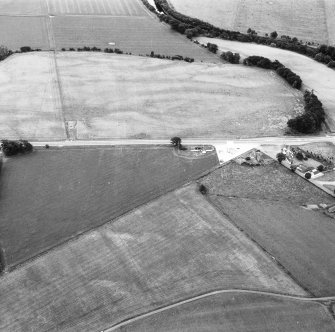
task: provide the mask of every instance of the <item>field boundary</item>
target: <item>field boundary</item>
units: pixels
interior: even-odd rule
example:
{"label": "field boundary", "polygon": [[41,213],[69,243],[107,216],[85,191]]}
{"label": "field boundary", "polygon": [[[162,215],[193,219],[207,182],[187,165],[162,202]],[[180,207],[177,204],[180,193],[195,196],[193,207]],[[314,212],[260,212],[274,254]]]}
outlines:
{"label": "field boundary", "polygon": [[[207,175],[217,169],[220,165],[217,156],[217,161],[218,165],[214,166],[200,174],[195,178],[185,182],[185,183],[176,185],[171,188],[167,188],[167,191],[157,193],[152,199],[147,202],[138,204],[127,211],[116,217],[112,219],[109,219],[99,225],[95,227],[84,230],[70,236],[57,244],[48,247],[41,252],[25,260],[22,260],[15,264],[11,265],[5,265],[5,270],[3,275],[0,274],[0,281],[1,277],[14,271],[34,261],[40,257],[45,255],[51,252],[61,248],[71,242],[78,240],[82,236],[84,236],[94,232],[98,229],[102,229],[110,224],[112,224],[132,213],[140,207],[144,207],[148,205],[162,197],[177,190],[188,186],[193,183],[197,183],[198,179],[199,179]],[[6,258],[4,257],[4,258],[6,262]]]}
{"label": "field boundary", "polygon": [[[261,295],[278,298],[306,302],[312,302],[317,304],[324,308],[323,302],[335,301],[335,296],[317,298],[294,296],[268,292],[247,290],[241,289],[231,289],[229,290],[217,290],[203,294],[166,306],[156,309],[147,313],[136,316],[125,320],[112,326],[112,327],[103,330],[100,332],[111,332],[137,321],[154,315],[182,305],[206,298],[216,295],[225,294],[246,294]],[[335,321],[334,326],[335,328]]]}
{"label": "field boundary", "polygon": [[[277,258],[272,255],[268,252],[266,248],[261,245],[248,233],[242,228],[233,221],[228,214],[227,214],[217,206],[216,205],[215,203],[210,200],[210,198],[206,197],[209,203],[214,208],[230,222],[232,226],[233,226],[253,243],[269,258],[272,260],[281,271],[297,285],[307,293],[311,295],[313,297],[315,297],[315,294],[314,294],[307,288],[300,283],[285,266],[280,263],[277,259]],[[232,162],[232,160],[231,160],[224,164],[226,165],[230,162]],[[224,166],[223,164],[219,167]],[[248,199],[252,200],[253,199],[247,198]],[[218,195],[214,195],[212,196],[216,196]],[[240,197],[235,197],[238,198]]]}

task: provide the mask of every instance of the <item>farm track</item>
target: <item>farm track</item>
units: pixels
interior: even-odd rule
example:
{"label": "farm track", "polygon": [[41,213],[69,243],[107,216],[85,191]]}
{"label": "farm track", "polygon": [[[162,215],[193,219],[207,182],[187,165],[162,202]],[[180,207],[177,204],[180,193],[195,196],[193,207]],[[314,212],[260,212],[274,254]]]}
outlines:
{"label": "farm track", "polygon": [[280,294],[269,292],[258,291],[233,289],[231,290],[219,290],[207,293],[194,297],[178,302],[174,304],[163,307],[149,312],[145,314],[141,315],[128,319],[109,328],[102,331],[103,332],[111,332],[142,319],[152,316],[156,314],[161,313],[170,309],[178,307],[188,303],[216,295],[223,294],[247,294],[262,295],[271,296],[277,298],[300,301],[305,302],[317,302],[321,304],[325,302],[331,302],[335,301],[335,296],[325,297],[314,297],[316,298],[308,297],[296,296]]}

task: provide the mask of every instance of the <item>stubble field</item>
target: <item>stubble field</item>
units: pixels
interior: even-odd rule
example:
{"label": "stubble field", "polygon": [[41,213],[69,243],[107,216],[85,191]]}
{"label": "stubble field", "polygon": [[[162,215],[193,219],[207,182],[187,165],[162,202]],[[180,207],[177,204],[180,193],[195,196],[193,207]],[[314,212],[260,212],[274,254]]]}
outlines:
{"label": "stubble field", "polygon": [[335,225],[332,219],[319,212],[310,211],[302,208],[301,204],[334,204],[334,198],[324,192],[277,163],[266,166],[254,167],[240,165],[235,162],[230,163],[212,173],[202,181],[209,189],[209,199],[219,210],[268,252],[290,272],[296,280],[314,295],[319,296],[329,296],[335,294],[333,278],[335,271],[335,264],[332,263],[335,246],[333,239],[335,235]]}
{"label": "stubble field", "polygon": [[[46,3],[44,0],[0,0],[0,13],[3,15],[36,15],[34,16],[46,14],[47,10]],[[1,21],[3,18],[2,16]]]}
{"label": "stubble field", "polygon": [[183,137],[222,137],[283,135],[287,120],[299,110],[301,93],[295,91],[279,80],[270,72],[258,69],[232,65],[191,64],[138,57],[83,53],[75,54],[68,52],[58,54],[59,70],[64,93],[65,116],[67,120],[77,121],[77,137],[88,139],[108,137],[119,137],[123,138],[136,137],[159,138],[170,137],[175,135]]}
{"label": "stubble field", "polygon": [[22,157],[7,159],[1,175],[0,226],[0,237],[8,265],[13,266],[84,231],[99,226],[148,201],[197,177],[218,163],[215,152],[198,159],[188,159],[176,156],[171,148],[144,148],[116,147],[114,148],[93,148],[54,150],[39,150],[33,154]]}
{"label": "stubble field", "polygon": [[273,31],[277,31],[279,35],[288,35],[306,41],[313,41],[321,43],[332,43],[335,32],[332,21],[335,14],[332,0],[274,0],[270,1],[260,0],[207,0],[203,1],[185,0],[170,0],[176,10],[187,15],[201,19],[221,28],[247,33],[248,28],[252,28],[262,35]]}
{"label": "stubble field", "polygon": [[125,319],[211,290],[236,288],[264,290],[301,295],[306,295],[302,289],[298,286],[275,265],[272,260],[216,211],[198,191],[195,185],[190,185],[151,202],[114,222],[87,234],[27,264],[21,268],[2,278],[0,285],[2,300],[0,304],[0,329],[10,331],[25,331],[29,330],[42,331],[58,330],[67,331],[97,331],[105,329]]}
{"label": "stubble field", "polygon": [[331,332],[335,330],[335,325],[331,316],[323,306],[318,303],[307,303],[299,300],[283,299],[271,296],[248,294],[233,293],[216,295],[179,306],[137,321],[129,324],[117,330],[126,332],[139,331],[153,332],[157,331],[174,332],[197,332],[204,331],[219,332],[223,331],[236,332],[249,332],[253,331],[262,332],[280,332],[284,331],[297,332],[314,332],[318,331]]}
{"label": "stubble field", "polygon": [[32,53],[24,55],[16,55],[11,57],[0,63],[0,125],[1,139],[13,139],[24,138],[34,140],[61,140],[66,138],[61,104],[53,56],[51,53]]}

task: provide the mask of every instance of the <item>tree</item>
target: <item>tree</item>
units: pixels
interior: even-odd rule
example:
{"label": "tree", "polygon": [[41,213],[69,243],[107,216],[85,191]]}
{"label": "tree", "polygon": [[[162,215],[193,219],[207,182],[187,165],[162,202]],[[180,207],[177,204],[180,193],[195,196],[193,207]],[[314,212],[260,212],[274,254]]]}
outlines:
{"label": "tree", "polygon": [[312,176],[310,172],[306,172],[308,173],[305,173],[305,178],[307,179],[311,179],[311,175]]}
{"label": "tree", "polygon": [[285,154],[281,152],[277,154],[276,157],[279,163],[283,163],[281,162],[284,161],[286,158]]}
{"label": "tree", "polygon": [[218,46],[215,44],[211,43],[207,43],[207,47],[209,51],[216,54],[218,50]]}
{"label": "tree", "polygon": [[296,155],[296,158],[300,161],[302,161],[304,158],[303,154],[301,154],[303,153],[299,151]]}
{"label": "tree", "polygon": [[324,165],[320,164],[317,168],[317,169],[319,172],[323,172],[324,170]]}
{"label": "tree", "polygon": [[208,191],[208,190],[204,184],[202,184],[199,186],[199,190],[202,195],[206,195]]}
{"label": "tree", "polygon": [[276,39],[278,37],[278,33],[276,31],[272,31],[274,32],[271,32],[270,36],[272,39]]}
{"label": "tree", "polygon": [[292,172],[295,172],[297,168],[297,166],[295,165],[291,165],[290,169],[291,169]]}
{"label": "tree", "polygon": [[13,52],[6,47],[2,45],[0,45],[0,61],[4,60],[5,59],[10,56]]}
{"label": "tree", "polygon": [[171,140],[170,139],[172,145],[179,148],[181,147],[181,138],[179,137],[172,137]]}

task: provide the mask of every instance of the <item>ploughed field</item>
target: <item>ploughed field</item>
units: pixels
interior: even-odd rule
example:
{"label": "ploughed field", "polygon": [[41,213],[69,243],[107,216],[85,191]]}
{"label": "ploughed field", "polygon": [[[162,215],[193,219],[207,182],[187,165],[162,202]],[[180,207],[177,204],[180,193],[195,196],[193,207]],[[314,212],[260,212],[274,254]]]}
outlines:
{"label": "ploughed field", "polygon": [[319,212],[310,211],[303,208],[302,204],[318,204],[323,203],[330,204],[334,203],[334,198],[324,192],[282,166],[276,162],[266,166],[253,167],[241,165],[233,161],[203,178],[202,182],[209,190],[209,199],[220,211],[278,261],[293,277],[297,282],[314,295],[319,296],[329,296],[335,294],[334,279],[335,267],[333,256],[335,249],[335,244],[333,240],[335,235],[335,224],[331,218]]}
{"label": "ploughed field", "polygon": [[119,55],[65,52],[58,55],[57,59],[64,99],[65,119],[76,123],[76,134],[78,139],[90,139],[115,137],[128,138],[144,137],[149,138],[167,138],[175,135],[183,137],[197,137],[258,136],[283,135],[287,120],[296,114],[300,107],[301,93],[294,90],[272,73],[259,69],[233,65],[219,65],[195,63],[191,64],[183,62]]}
{"label": "ploughed field", "polygon": [[13,266],[78,234],[103,224],[148,201],[197,177],[218,163],[215,151],[198,159],[188,159],[175,155],[172,148],[162,147],[153,148],[127,147],[113,148],[84,148],[57,150],[38,150],[30,155],[7,159],[3,167],[1,176],[0,225],[0,240],[8,265]]}
{"label": "ploughed field", "polygon": [[186,332],[203,331],[220,332],[218,331],[241,332],[248,332],[252,331],[263,332],[275,331],[278,332],[286,331],[295,332],[313,332],[317,331],[330,332],[334,331],[335,325],[333,319],[325,307],[317,303],[305,302],[296,300],[281,298],[274,296],[250,294],[243,294],[232,291],[230,293],[215,295],[178,306],[142,319],[137,320],[121,327],[115,331],[125,331],[129,332],[136,331],[157,332],[155,331],[177,332],[181,331]]}
{"label": "ploughed field", "polygon": [[310,58],[297,53],[271,47],[249,43],[244,43],[233,41],[229,41],[212,38],[199,37],[198,39],[200,43],[206,44],[209,42],[217,44],[219,48],[219,52],[226,51],[239,52],[243,60],[243,58],[253,55],[257,55],[267,57],[273,61],[276,59],[301,77],[304,84],[303,88],[313,90],[323,104],[325,110],[328,116],[328,124],[332,130],[335,130],[335,95],[334,91],[335,83],[335,71],[329,68],[325,65]]}
{"label": "ploughed field", "polygon": [[333,23],[335,16],[334,0],[273,0],[269,1],[261,0],[195,0],[169,0],[176,10],[184,14],[201,19],[214,25],[222,28],[245,33],[250,28],[262,35],[266,33],[270,34],[273,31],[277,31],[278,35],[288,35],[292,37],[296,37],[300,40],[331,44],[335,43],[335,27]]}
{"label": "ploughed field", "polygon": [[[0,283],[1,300],[0,305],[0,329],[6,331],[48,331],[52,330],[73,331],[100,331],[128,318],[204,293],[217,289],[248,289],[306,296],[305,292],[298,286],[260,249],[216,210],[199,192],[196,185],[193,184],[170,193],[139,208],[115,221],[82,236],[26,264],[20,268],[1,278]],[[310,313],[319,320],[320,315],[311,308]],[[99,158],[92,158],[95,164]],[[151,156],[152,161],[159,159]],[[173,166],[174,172],[179,167]],[[73,166],[73,173],[78,172]],[[143,179],[143,174],[136,174]]]}

